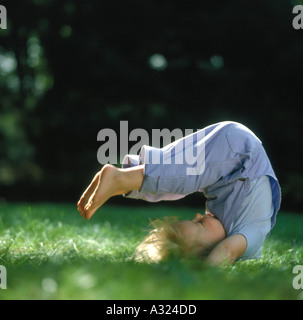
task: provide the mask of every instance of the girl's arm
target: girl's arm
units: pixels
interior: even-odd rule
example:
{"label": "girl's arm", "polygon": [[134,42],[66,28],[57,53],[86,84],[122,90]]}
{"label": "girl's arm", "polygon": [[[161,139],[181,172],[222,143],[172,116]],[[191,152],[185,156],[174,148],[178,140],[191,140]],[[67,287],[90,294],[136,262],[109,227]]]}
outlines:
{"label": "girl's arm", "polygon": [[216,265],[218,266],[226,263],[231,264],[235,262],[237,258],[239,258],[245,251],[247,247],[247,242],[245,237],[241,234],[236,234],[226,238],[214,247],[215,248],[211,251],[206,260],[208,264],[212,265]]}

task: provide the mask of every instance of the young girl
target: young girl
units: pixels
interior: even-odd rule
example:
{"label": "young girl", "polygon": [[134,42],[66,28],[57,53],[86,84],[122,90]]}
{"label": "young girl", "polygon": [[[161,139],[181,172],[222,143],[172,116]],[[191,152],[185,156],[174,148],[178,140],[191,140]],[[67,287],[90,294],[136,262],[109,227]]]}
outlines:
{"label": "young girl", "polygon": [[275,224],[276,215],[280,207],[281,195],[279,184],[267,155],[259,139],[247,128],[239,123],[228,121],[214,124],[176,141],[161,149],[143,145],[140,155],[127,155],[123,161],[122,169],[107,164],[96,175],[78,202],[78,210],[84,218],[90,219],[97,209],[111,197],[117,195],[149,201],[176,200],[194,192],[203,192],[206,198],[206,213],[202,215],[197,213],[192,220],[176,221],[155,221],[153,230],[138,247],[135,254],[137,260],[161,261],[172,253],[185,256],[205,257],[209,264],[218,265],[224,262],[232,263],[238,259],[242,260],[260,257],[263,242]]}

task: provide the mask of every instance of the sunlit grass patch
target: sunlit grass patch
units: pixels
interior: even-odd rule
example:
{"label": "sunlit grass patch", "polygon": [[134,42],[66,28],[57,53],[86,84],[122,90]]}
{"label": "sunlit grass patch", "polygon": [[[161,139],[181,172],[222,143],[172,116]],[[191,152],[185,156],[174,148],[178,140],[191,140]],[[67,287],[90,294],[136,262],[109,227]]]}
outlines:
{"label": "sunlit grass patch", "polygon": [[303,264],[303,235],[301,231],[303,216],[285,213],[279,213],[277,224],[271,235],[265,242],[261,259],[244,261],[222,269],[206,267],[201,261],[171,260],[157,264],[138,264],[130,259],[136,247],[147,233],[149,220],[165,216],[178,216],[182,219],[191,218],[196,211],[191,208],[174,208],[157,206],[125,207],[106,205],[88,222],[81,217],[73,205],[65,204],[7,204],[0,207],[0,265],[7,267],[7,290],[0,290],[0,299],[296,299],[302,297],[300,290],[295,290],[292,285],[293,274],[292,270],[295,265]]}

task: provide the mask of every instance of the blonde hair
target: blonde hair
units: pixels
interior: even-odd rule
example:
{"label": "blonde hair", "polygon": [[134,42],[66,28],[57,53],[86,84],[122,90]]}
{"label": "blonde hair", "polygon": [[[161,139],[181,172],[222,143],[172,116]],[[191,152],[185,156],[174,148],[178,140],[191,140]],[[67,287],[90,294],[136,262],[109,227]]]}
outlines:
{"label": "blonde hair", "polygon": [[141,243],[136,249],[134,255],[134,260],[141,262],[143,261],[148,262],[158,262],[167,259],[170,255],[174,253],[177,255],[178,253],[180,254],[182,249],[179,243],[181,238],[177,228],[176,229],[177,217],[172,217],[170,218],[158,219],[154,221],[150,221],[150,224],[154,229],[145,237]]}
{"label": "blonde hair", "polygon": [[[143,240],[139,246],[137,247],[133,256],[133,259],[138,262],[159,262],[167,259],[170,257],[183,257],[186,255],[185,248],[185,242],[180,231],[178,218],[174,217],[166,217],[162,219],[164,220],[159,219],[149,222],[153,229]],[[201,256],[203,256],[210,251],[206,248],[201,248],[202,250]]]}

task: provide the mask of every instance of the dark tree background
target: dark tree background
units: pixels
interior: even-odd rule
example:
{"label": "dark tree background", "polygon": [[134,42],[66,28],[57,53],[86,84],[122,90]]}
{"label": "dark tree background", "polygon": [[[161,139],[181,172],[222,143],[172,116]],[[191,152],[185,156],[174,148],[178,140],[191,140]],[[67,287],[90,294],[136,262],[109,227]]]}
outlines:
{"label": "dark tree background", "polygon": [[6,6],[8,14],[8,30],[0,30],[0,196],[3,201],[76,201],[93,175],[101,166],[97,160],[97,151],[101,144],[96,137],[102,128],[113,128],[118,134],[120,121],[129,120],[129,130],[142,127],[149,132],[154,128],[191,128],[195,130],[222,120],[236,120],[248,126],[261,138],[282,186],[284,208],[300,211],[303,205],[302,122],[303,29],[295,30],[292,25],[294,16],[291,9],[301,1],[281,0],[220,0],[216,1],[164,0],[8,0],[1,0],[0,4]]}

